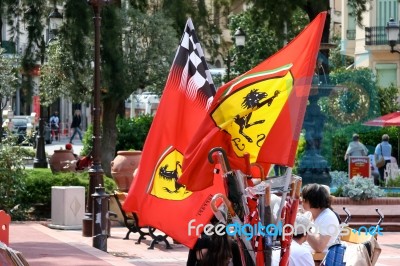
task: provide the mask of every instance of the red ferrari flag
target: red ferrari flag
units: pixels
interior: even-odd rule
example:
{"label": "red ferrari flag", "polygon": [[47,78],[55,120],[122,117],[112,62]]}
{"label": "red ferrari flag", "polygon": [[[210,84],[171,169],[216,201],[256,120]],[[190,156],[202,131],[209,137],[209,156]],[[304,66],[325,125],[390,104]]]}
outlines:
{"label": "red ferrari flag", "polygon": [[[123,206],[124,210],[137,213],[140,225],[147,225],[157,228],[188,247],[192,247],[197,239],[197,234],[202,232],[202,227],[197,233],[195,229],[198,224],[206,224],[213,215],[209,203],[214,194],[223,192],[222,180],[215,185],[203,191],[193,193],[177,182],[182,172],[183,153],[200,125],[199,121],[203,120],[215,94],[215,88],[205,60],[203,52],[197,37],[191,19],[187,23],[179,46],[156,114],[146,140],[137,174],[134,179],[126,200]],[[190,224],[192,230],[187,229]]]}
{"label": "red ferrari flag", "polygon": [[[231,163],[232,168],[244,170],[246,164],[242,163],[241,159],[245,153],[250,153],[250,163],[256,162],[264,165],[275,164],[293,166],[300,132],[302,125],[315,67],[325,20],[326,12],[319,15],[294,39],[286,46],[268,59],[264,61],[254,68],[223,86],[218,91],[206,118],[184,155],[183,174],[179,180],[180,184],[185,184],[187,188],[193,191],[201,190],[213,184],[213,167],[207,161],[207,154],[214,146],[220,146],[226,150]],[[201,172],[201,179],[197,174]]]}

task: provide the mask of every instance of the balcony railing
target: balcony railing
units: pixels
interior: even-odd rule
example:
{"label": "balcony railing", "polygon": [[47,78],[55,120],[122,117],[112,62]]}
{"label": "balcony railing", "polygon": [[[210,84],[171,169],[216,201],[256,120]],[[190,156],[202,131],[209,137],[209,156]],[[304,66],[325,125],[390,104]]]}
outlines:
{"label": "balcony railing", "polygon": [[5,49],[5,53],[8,54],[15,54],[16,52],[16,47],[15,42],[9,41],[2,41],[1,43],[1,47]]}
{"label": "balcony railing", "polygon": [[[366,27],[365,30],[365,44],[368,45],[387,45],[388,43],[388,41],[385,27],[384,26],[381,26],[377,27]],[[399,43],[399,39],[398,38],[397,43]]]}
{"label": "balcony railing", "polygon": [[347,40],[355,40],[356,30],[347,30],[346,34]]}

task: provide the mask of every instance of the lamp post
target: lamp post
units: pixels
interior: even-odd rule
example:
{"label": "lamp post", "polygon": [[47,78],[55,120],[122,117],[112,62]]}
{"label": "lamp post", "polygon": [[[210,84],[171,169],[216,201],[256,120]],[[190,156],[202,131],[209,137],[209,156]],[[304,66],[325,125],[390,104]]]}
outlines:
{"label": "lamp post", "polygon": [[[400,29],[398,23],[392,18],[391,17],[388,23],[387,21],[386,31],[389,43],[389,45],[391,48],[390,52],[393,53],[399,53],[400,55],[400,51],[399,50],[395,50],[394,47],[397,43],[397,41],[399,37],[399,33]],[[400,143],[399,138],[400,140],[400,134],[396,137],[398,137],[398,159],[399,157],[400,147]]]}
{"label": "lamp post", "polygon": [[393,53],[400,53],[400,51],[394,49],[394,47],[397,43],[397,41],[399,37],[399,26],[397,22],[392,18],[391,17],[388,23],[387,21],[386,31],[389,43],[389,44],[391,48],[390,52]]}
{"label": "lamp post", "polygon": [[[100,232],[93,232],[92,228],[99,228],[93,226],[95,221],[93,214],[93,209],[92,196],[95,192],[95,188],[101,185],[103,188],[103,170],[101,164],[101,143],[100,120],[101,113],[100,92],[100,35],[101,19],[100,15],[102,6],[110,2],[109,0],[88,0],[88,4],[92,7],[94,14],[95,41],[94,44],[94,80],[93,103],[92,107],[93,123],[93,146],[92,155],[93,157],[92,164],[89,170],[89,191],[87,201],[86,217],[83,221],[83,236],[95,236],[102,233]],[[93,237],[93,247],[100,249],[107,246],[107,238],[98,238]]]}
{"label": "lamp post", "polygon": [[[246,36],[245,32],[240,28],[238,28],[235,33],[234,35],[235,41],[235,45],[240,49],[245,46],[245,42]],[[231,63],[233,63],[235,59],[235,55],[232,56],[229,50],[228,49],[228,54],[226,59],[224,60],[226,64],[227,68],[227,78],[229,82],[230,80],[230,75],[231,67]]]}
{"label": "lamp post", "polygon": [[[33,164],[33,168],[47,168],[48,166],[45,151],[44,127],[44,115],[43,117],[44,110],[42,104],[40,104],[39,125],[39,129],[37,137],[37,144],[35,156]],[[59,27],[62,23],[63,16],[59,12],[54,1],[54,9],[50,14],[48,18],[49,35],[51,35],[51,38],[49,38],[48,43],[55,38]],[[42,56],[41,63],[43,66],[44,60],[44,54]],[[43,49],[45,49],[44,40],[43,42]]]}

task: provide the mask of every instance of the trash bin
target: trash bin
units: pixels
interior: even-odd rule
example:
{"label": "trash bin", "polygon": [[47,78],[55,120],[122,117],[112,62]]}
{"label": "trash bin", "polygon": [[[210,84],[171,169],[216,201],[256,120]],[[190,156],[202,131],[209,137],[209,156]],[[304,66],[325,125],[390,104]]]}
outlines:
{"label": "trash bin", "polygon": [[84,217],[85,211],[85,188],[82,186],[53,186],[52,189],[51,214],[51,224],[49,224],[49,228],[70,230],[74,229],[78,230],[82,229],[82,221]]}

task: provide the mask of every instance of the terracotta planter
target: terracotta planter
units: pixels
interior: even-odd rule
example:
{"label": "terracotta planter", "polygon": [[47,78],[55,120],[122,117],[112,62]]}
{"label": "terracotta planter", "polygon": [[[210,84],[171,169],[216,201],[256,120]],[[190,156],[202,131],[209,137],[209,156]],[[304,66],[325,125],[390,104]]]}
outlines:
{"label": "terracotta planter", "polygon": [[138,166],[141,158],[141,151],[117,151],[117,155],[111,163],[111,174],[118,187],[119,191],[128,192],[133,179],[133,174],[135,170]]}
{"label": "terracotta planter", "polygon": [[74,161],[76,160],[73,154],[70,150],[55,150],[49,161],[49,163],[52,173],[63,172],[68,172],[75,171],[76,166]]}

